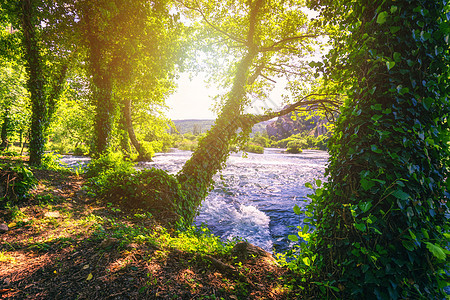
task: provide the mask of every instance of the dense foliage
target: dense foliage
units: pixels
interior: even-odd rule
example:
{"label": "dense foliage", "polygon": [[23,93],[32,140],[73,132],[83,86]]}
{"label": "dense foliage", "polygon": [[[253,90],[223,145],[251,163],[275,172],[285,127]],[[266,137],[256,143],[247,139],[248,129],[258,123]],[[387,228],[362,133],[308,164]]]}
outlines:
{"label": "dense foliage", "polygon": [[121,153],[116,153],[108,152],[101,156],[97,159],[90,163],[86,171],[89,181],[90,191],[104,201],[116,204],[127,209],[142,209],[157,214],[164,214],[166,219],[183,226],[191,224],[193,216],[192,212],[197,210],[193,207],[187,207],[186,195],[182,189],[176,177],[162,170],[153,168],[144,170],[135,170],[134,163],[124,160]]}
{"label": "dense foliage", "polygon": [[7,206],[14,206],[28,198],[29,192],[32,188],[36,186],[37,182],[33,174],[29,169],[22,165],[0,164],[0,208],[4,209]]}
{"label": "dense foliage", "polygon": [[322,294],[338,298],[393,299],[440,299],[444,297],[442,289],[446,284],[447,254],[448,220],[449,134],[449,26],[448,14],[450,8],[447,1],[403,1],[310,1],[315,5],[328,5],[322,10],[324,21],[336,26],[336,32],[325,70],[328,80],[340,82],[346,89],[349,99],[344,106],[333,137],[329,144],[331,157],[327,173],[329,181],[313,195],[309,215],[314,217],[309,221],[317,227],[309,239],[309,253],[315,253],[314,270],[315,280],[321,282]]}

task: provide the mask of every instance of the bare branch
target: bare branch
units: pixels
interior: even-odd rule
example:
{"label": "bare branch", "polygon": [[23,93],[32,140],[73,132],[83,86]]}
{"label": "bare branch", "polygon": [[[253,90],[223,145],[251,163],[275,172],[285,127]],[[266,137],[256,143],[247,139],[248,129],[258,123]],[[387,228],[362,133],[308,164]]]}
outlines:
{"label": "bare branch", "polygon": [[[320,108],[326,112],[327,119],[329,119],[329,115],[333,116],[332,112],[336,112],[340,104],[340,94],[311,94],[304,97],[297,102],[279,111],[274,112],[270,112],[266,114],[262,115],[246,114],[240,116],[242,126],[248,127],[258,123],[272,119],[276,117],[282,116],[290,113],[294,111],[309,111]],[[316,99],[307,100],[314,97],[316,97]],[[319,97],[326,97],[321,99],[317,99]]]}

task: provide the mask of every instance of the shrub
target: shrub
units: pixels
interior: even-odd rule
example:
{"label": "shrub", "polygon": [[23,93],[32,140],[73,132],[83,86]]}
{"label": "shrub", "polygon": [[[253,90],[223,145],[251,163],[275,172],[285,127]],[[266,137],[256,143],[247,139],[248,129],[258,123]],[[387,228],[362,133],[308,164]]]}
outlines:
{"label": "shrub", "polygon": [[8,205],[13,205],[28,198],[30,190],[36,186],[37,181],[32,172],[27,168],[22,165],[15,166],[7,165],[0,165],[1,168],[0,173],[0,207],[4,207]]}
{"label": "shrub", "polygon": [[253,144],[249,144],[244,147],[244,151],[253,153],[262,154],[264,153],[264,147],[263,147],[259,145]]}
{"label": "shrub", "polygon": [[156,214],[163,213],[170,218],[171,216],[181,221],[185,218],[190,218],[184,214],[192,210],[182,206],[181,203],[189,203],[181,200],[186,198],[176,177],[162,170],[153,168],[148,170],[136,171],[131,162],[124,161],[119,153],[108,153],[95,160],[89,165],[86,173],[89,178],[89,189],[100,198],[112,203],[117,204],[125,208],[138,209],[143,209]]}
{"label": "shrub", "polygon": [[89,148],[85,145],[79,145],[74,149],[73,154],[73,155],[80,156],[84,156],[89,154]]}
{"label": "shrub", "polygon": [[67,165],[61,161],[61,155],[53,152],[49,152],[51,153],[45,153],[42,157],[42,168],[44,169],[56,171],[67,171]]}
{"label": "shrub", "polygon": [[289,153],[295,154],[302,153],[302,148],[306,148],[307,144],[305,140],[292,140],[294,141],[290,141],[287,145],[287,150],[285,150]]}
{"label": "shrub", "polygon": [[131,162],[123,160],[123,155],[119,152],[109,152],[102,155],[98,158],[91,161],[87,167],[86,171],[86,175],[88,178],[92,178],[113,170],[124,171],[130,172],[134,171],[134,164]]}

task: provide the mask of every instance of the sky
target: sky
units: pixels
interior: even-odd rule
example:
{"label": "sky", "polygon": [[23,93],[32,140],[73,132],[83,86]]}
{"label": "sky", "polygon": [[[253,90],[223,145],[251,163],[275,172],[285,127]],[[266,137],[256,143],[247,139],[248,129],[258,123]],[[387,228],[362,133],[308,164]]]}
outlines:
{"label": "sky", "polygon": [[219,93],[217,89],[213,87],[208,88],[201,74],[195,77],[193,77],[191,81],[188,74],[182,74],[178,80],[178,88],[176,92],[169,97],[166,103],[170,108],[167,113],[167,117],[173,120],[188,119],[214,119],[218,116],[210,110],[214,103],[212,98]]}
{"label": "sky", "polygon": [[[212,111],[215,102],[212,98],[220,93],[216,87],[208,85],[204,82],[205,75],[200,74],[190,79],[188,74],[182,74],[178,80],[178,90],[167,99],[166,103],[169,108],[166,115],[170,120],[199,119],[216,119],[217,114]],[[281,79],[280,82],[272,92],[270,100],[266,100],[265,102],[259,101],[251,108],[246,110],[245,112],[259,114],[263,112],[262,110],[257,108],[258,107],[268,108],[276,110],[282,108],[282,93],[284,88],[284,84]]]}

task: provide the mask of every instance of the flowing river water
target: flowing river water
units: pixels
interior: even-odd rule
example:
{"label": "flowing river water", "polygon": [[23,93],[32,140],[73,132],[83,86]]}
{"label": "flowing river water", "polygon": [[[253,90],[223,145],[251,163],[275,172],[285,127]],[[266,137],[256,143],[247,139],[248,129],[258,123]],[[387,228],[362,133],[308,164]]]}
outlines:
{"label": "flowing river water", "polygon": [[[302,224],[301,217],[292,212],[295,204],[302,208],[306,205],[307,195],[311,190],[305,187],[305,182],[312,182],[316,179],[322,179],[328,157],[326,151],[306,150],[300,154],[283,154],[281,149],[265,149],[264,154],[258,154],[248,153],[246,158],[240,153],[233,153],[228,160],[226,168],[220,173],[215,176],[215,184],[213,189],[205,200],[195,221],[197,225],[206,224],[212,233],[226,239],[240,237],[245,239],[249,242],[271,252],[281,252],[287,250],[290,245],[287,236],[298,231],[297,226]],[[175,150],[173,152],[156,154],[152,162],[139,163],[139,167],[149,168],[153,167],[163,169],[173,174],[179,171],[186,160],[191,156],[192,152]]]}

